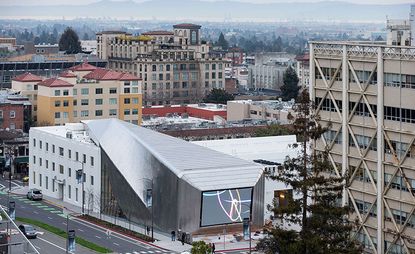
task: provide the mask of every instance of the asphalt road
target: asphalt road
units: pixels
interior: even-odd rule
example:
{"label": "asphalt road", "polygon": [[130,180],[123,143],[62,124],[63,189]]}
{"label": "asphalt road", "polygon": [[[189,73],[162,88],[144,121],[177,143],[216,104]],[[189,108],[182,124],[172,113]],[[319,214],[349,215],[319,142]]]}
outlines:
{"label": "asphalt road", "polygon": [[[113,232],[109,239],[106,234],[106,230],[95,225],[81,221],[77,219],[69,219],[69,228],[75,230],[77,236],[78,236],[94,243],[112,250],[116,253],[130,253],[151,254],[172,253],[171,251],[167,251]],[[48,224],[66,231],[66,216],[62,213],[62,209],[42,201],[33,201],[27,200],[25,196],[11,194],[11,199],[16,202],[16,216],[34,219]],[[8,195],[5,191],[6,189],[0,192],[0,204],[4,206],[8,206]],[[1,178],[0,184],[8,186]],[[49,252],[40,252],[44,254]],[[75,252],[79,254],[83,252]]]}

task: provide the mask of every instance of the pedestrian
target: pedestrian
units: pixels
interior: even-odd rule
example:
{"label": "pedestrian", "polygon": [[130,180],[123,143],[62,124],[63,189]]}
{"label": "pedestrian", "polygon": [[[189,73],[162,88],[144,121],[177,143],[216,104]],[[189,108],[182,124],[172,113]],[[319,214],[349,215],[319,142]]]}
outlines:
{"label": "pedestrian", "polygon": [[212,245],[210,242],[208,245],[208,252],[206,253],[212,253]]}
{"label": "pedestrian", "polygon": [[183,246],[185,241],[186,236],[187,235],[183,232],[181,236],[181,241]]}
{"label": "pedestrian", "polygon": [[171,232],[171,237],[172,241],[175,241],[176,239],[176,234],[174,230],[172,231]]}
{"label": "pedestrian", "polygon": [[212,253],[214,254],[215,252],[215,243],[212,243]]}
{"label": "pedestrian", "polygon": [[111,237],[111,232],[108,228],[106,231],[107,240],[108,239],[112,238]]}

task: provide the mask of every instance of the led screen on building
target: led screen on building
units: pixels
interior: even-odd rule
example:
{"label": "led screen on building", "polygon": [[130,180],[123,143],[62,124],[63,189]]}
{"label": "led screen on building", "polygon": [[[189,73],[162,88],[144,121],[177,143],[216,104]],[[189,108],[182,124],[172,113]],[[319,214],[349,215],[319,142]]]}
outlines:
{"label": "led screen on building", "polygon": [[240,189],[233,189],[212,191],[202,192],[201,226],[208,226],[222,224],[239,223],[243,222],[243,218],[248,218],[251,210],[252,188],[242,188]]}

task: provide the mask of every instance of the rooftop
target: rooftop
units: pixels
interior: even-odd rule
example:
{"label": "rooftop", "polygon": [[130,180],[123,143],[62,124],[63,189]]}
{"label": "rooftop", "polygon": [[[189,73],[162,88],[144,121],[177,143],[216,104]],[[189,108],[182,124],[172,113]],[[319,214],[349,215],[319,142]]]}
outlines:
{"label": "rooftop", "polygon": [[202,26],[190,23],[183,23],[179,24],[173,25],[173,28],[190,29],[200,29],[201,27]]}
{"label": "rooftop", "polygon": [[[66,138],[71,137],[71,140],[87,144],[91,144],[94,145],[94,144],[85,129],[84,125],[81,123],[66,123],[65,126],[56,126],[36,127],[32,127],[31,130],[40,131],[45,132],[52,135],[58,136],[62,138]],[[70,132],[70,136],[66,135]]]}
{"label": "rooftop", "polygon": [[0,90],[0,104],[4,104],[23,105],[31,105],[30,101],[29,101],[28,97],[22,95],[18,92],[16,92],[9,90]]}
{"label": "rooftop", "polygon": [[72,67],[70,68],[69,69],[73,71],[92,71],[96,69],[98,69],[98,67],[92,65],[87,63],[88,62],[84,62],[80,64]]}
{"label": "rooftop", "polygon": [[174,33],[170,31],[166,31],[162,30],[160,31],[150,31],[142,33],[142,35],[151,35],[149,36],[154,35],[174,35]]}
{"label": "rooftop", "polygon": [[245,104],[260,106],[264,106],[271,109],[280,110],[291,110],[295,102],[292,99],[292,101],[272,100],[255,101],[251,100],[235,100],[233,101],[229,101],[229,102]]}
{"label": "rooftop", "polygon": [[59,75],[59,77],[70,78],[77,77],[75,74],[69,71],[63,71],[65,72],[61,72]]}
{"label": "rooftop", "polygon": [[86,79],[101,80],[141,80],[141,79],[131,74],[105,69],[99,68],[97,68],[92,71],[83,77],[84,78]]}
{"label": "rooftop", "polygon": [[26,82],[39,82],[43,80],[42,77],[32,74],[28,72],[25,73],[20,75],[19,75],[12,79],[15,81]]}
{"label": "rooftop", "polygon": [[50,78],[38,83],[39,86],[54,87],[73,87],[74,85],[70,83],[60,79],[56,78]]}
{"label": "rooftop", "polygon": [[[119,170],[122,170],[124,175],[132,175],[127,172],[136,170],[135,165],[140,165],[139,161],[140,157],[135,155],[144,149],[161,162],[165,167],[178,177],[192,185],[193,187],[203,191],[247,187],[255,185],[262,174],[262,168],[255,164],[206,148],[141,127],[116,119],[104,119],[98,120],[83,121],[87,126],[88,130],[93,138],[112,160]],[[133,186],[136,179],[126,179]]]}

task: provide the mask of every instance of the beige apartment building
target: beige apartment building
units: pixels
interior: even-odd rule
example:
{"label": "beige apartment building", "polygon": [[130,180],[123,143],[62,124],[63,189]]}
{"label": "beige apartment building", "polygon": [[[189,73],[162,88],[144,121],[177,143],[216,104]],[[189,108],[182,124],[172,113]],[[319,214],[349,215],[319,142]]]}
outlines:
{"label": "beige apartment building", "polygon": [[30,74],[24,74],[15,78],[12,83],[12,90],[19,91],[24,95],[28,96],[33,105],[32,110],[32,114],[37,125],[63,125],[69,122],[78,122],[82,120],[109,118],[117,118],[135,124],[140,124],[142,117],[142,84],[141,79],[128,73],[119,72],[95,67],[87,63],[83,63],[73,67],[68,71],[62,73],[57,77],[46,79]]}
{"label": "beige apartment building", "polygon": [[310,93],[316,104],[318,116],[322,125],[332,124],[331,128],[315,146],[317,150],[329,149],[329,157],[334,167],[333,174],[347,175],[349,179],[347,187],[344,192],[343,204],[351,207],[353,211],[349,219],[359,223],[355,237],[363,244],[366,253],[415,253],[415,91],[415,47],[357,43],[349,42],[312,42],[310,48]]}
{"label": "beige apartment building", "polygon": [[209,44],[200,39],[200,30],[201,26],[193,24],[179,24],[173,26],[173,31],[150,31],[137,36],[122,32],[110,31],[97,34],[97,49],[99,58],[108,60],[110,68],[117,71],[129,72],[143,79],[143,106],[199,103],[209,93],[212,88],[225,88],[225,67],[229,66],[232,61],[225,59],[224,53],[211,51]]}

